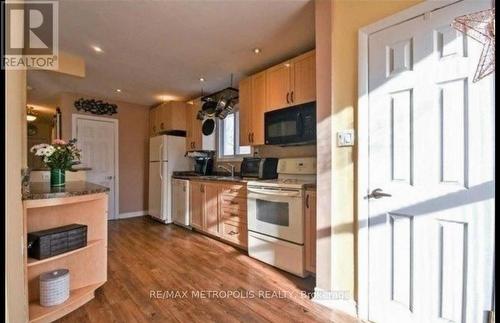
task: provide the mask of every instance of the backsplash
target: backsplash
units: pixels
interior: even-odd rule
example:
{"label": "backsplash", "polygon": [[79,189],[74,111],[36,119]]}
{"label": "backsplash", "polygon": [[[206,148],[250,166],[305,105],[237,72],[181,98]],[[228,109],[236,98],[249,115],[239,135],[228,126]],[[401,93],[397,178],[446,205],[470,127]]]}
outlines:
{"label": "backsplash", "polygon": [[[269,145],[258,146],[254,147],[254,157],[270,157],[283,158],[306,157],[316,157],[316,145],[312,145],[294,146],[289,146],[283,147],[279,146]],[[235,171],[239,173],[241,162],[239,161],[232,162],[226,161],[216,161],[214,167],[214,171],[222,171],[221,169],[217,169],[217,165],[224,165],[231,164],[235,166]]]}

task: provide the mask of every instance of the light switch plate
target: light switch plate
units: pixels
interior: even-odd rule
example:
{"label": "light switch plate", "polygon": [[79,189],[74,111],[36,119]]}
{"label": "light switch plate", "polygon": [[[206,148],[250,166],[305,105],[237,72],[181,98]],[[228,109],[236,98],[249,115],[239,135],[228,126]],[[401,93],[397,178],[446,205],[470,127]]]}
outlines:
{"label": "light switch plate", "polygon": [[355,134],[353,129],[351,129],[347,130],[341,131],[337,133],[337,146],[340,147],[354,146],[354,142],[355,138],[354,139]]}

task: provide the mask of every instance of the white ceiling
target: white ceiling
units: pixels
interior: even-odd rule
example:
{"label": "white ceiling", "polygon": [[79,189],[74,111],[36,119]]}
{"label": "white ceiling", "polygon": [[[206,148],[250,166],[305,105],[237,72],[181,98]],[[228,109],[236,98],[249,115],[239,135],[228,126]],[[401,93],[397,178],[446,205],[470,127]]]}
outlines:
{"label": "white ceiling", "polygon": [[[200,95],[201,85],[199,79],[202,75],[206,80],[203,84],[205,93],[218,90],[230,85],[230,74],[234,73],[234,86],[241,77],[263,69],[314,47],[314,2],[309,0],[275,1],[263,0],[258,1],[240,0],[210,1],[82,1],[60,0],[59,12],[60,50],[84,57],[87,75],[84,79],[47,71],[30,71],[28,75],[28,85],[33,88],[28,93],[30,103],[39,104],[50,102],[51,97],[60,92],[73,92],[148,105],[152,105],[160,101],[159,95],[167,95],[174,99],[189,99]],[[92,50],[93,44],[102,47],[103,53],[98,54]],[[257,46],[263,50],[258,56],[251,50]],[[116,93],[117,88],[123,89],[122,93]]]}

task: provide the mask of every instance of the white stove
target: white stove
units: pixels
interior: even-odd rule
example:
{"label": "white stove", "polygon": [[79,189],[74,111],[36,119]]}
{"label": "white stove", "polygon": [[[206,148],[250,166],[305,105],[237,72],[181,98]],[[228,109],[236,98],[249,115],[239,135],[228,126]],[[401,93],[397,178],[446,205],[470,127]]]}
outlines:
{"label": "white stove", "polygon": [[302,277],[306,275],[304,264],[304,199],[305,185],[316,183],[316,158],[292,158],[290,159],[280,159],[278,163],[278,178],[274,180],[251,181],[247,183],[247,191],[248,225],[249,235],[248,244],[250,256]]}

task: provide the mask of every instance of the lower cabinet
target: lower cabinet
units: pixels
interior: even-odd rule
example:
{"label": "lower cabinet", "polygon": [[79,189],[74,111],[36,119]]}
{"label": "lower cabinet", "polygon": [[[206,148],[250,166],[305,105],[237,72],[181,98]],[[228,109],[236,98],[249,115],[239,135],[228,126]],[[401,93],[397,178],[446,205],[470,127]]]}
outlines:
{"label": "lower cabinet", "polygon": [[307,190],[305,197],[305,267],[307,271],[315,273],[316,257],[316,190]]}
{"label": "lower cabinet", "polygon": [[197,230],[205,232],[242,247],[247,248],[247,218],[246,195],[246,185],[242,184],[224,183],[218,183],[192,180],[190,183],[190,212],[191,226]]}

